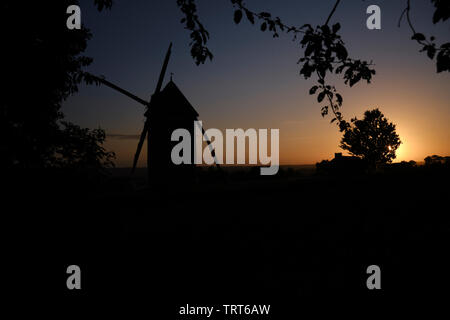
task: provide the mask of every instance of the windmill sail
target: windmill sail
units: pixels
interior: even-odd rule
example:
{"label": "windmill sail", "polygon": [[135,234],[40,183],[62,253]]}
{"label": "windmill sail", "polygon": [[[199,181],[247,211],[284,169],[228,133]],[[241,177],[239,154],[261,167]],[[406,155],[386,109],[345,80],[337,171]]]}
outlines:
{"label": "windmill sail", "polygon": [[89,73],[85,73],[87,74],[95,80],[119,92],[127,96],[143,105],[148,107],[149,103],[126,90],[110,82],[104,78],[93,75]]}
{"label": "windmill sail", "polygon": [[140,137],[138,144],[137,150],[134,157],[132,170],[131,173],[132,174],[133,174],[137,165],[137,164],[141,150],[147,134],[148,130],[148,121],[145,121],[143,130]]}
{"label": "windmill sail", "polygon": [[[137,148],[134,159],[131,173],[134,173],[139,158],[143,143],[149,131],[149,125],[150,107],[152,104],[152,100],[154,99],[154,95],[158,94],[160,92],[166,71],[170,57],[172,44],[171,42],[165,57],[162,69],[160,73],[156,88],[154,93],[151,97],[149,102],[147,105],[147,109],[144,115],[146,118],[144,126]],[[150,137],[148,135],[147,140],[147,167],[150,168],[150,152],[149,141]],[[148,176],[149,180],[150,182],[150,176]],[[148,174],[150,171],[148,169]]]}

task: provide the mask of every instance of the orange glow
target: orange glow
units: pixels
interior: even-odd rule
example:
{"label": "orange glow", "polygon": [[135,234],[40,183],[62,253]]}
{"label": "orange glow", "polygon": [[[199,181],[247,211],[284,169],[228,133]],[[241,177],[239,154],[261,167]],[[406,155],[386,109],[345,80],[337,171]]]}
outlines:
{"label": "orange glow", "polygon": [[[212,97],[204,98],[192,91],[182,89],[187,97],[197,109],[205,128],[217,128],[221,130],[228,128],[276,128],[280,129],[280,165],[299,164],[314,164],[324,159],[332,159],[335,152],[342,152],[339,146],[342,135],[335,124],[330,124],[331,116],[322,118],[320,114],[320,106],[314,97],[307,94],[308,83],[299,79],[295,86],[285,87],[279,92],[264,91],[265,86],[261,85],[253,95],[241,97],[231,91],[228,98]],[[450,98],[450,92],[444,85],[450,81],[450,75],[434,73],[432,69],[424,71],[411,69],[400,73],[392,73],[379,66],[376,81],[369,85],[358,85],[349,89],[336,80],[344,97],[344,104],[341,110],[346,120],[355,117],[362,118],[364,111],[378,107],[387,118],[395,124],[402,143],[396,151],[396,162],[413,160],[421,163],[425,157],[434,154],[445,156],[450,155],[450,109],[448,105]],[[106,146],[117,153],[117,166],[130,166],[137,144],[137,140],[124,140],[108,139]],[[127,132],[134,134],[140,134],[134,123],[129,125]],[[138,166],[145,166],[146,151],[143,151]],[[427,71],[427,79],[420,78]],[[224,83],[225,88],[233,84]]]}

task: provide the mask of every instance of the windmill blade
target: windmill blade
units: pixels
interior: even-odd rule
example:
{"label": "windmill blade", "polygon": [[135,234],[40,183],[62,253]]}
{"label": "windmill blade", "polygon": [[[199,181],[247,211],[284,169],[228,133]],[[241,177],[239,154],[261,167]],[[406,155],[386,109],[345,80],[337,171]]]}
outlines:
{"label": "windmill blade", "polygon": [[202,129],[202,134],[206,141],[209,148],[210,148],[211,153],[212,157],[213,155],[214,161],[218,169],[221,170],[221,168],[218,162],[217,157],[216,158],[214,147],[213,149],[212,144],[211,142],[206,134],[206,133],[203,127],[202,128],[198,122],[196,122],[197,126]]}
{"label": "windmill blade", "polygon": [[[148,102],[140,98],[126,90],[120,87],[101,77],[96,76],[90,73],[86,72],[85,74],[92,79],[101,83],[125,95],[149,108],[151,100]],[[160,73],[155,91],[154,93],[156,94],[160,92],[166,71],[171,53],[172,41],[170,44],[164,60],[163,66]]]}
{"label": "windmill blade", "polygon": [[147,105],[147,109],[144,115],[148,118],[150,111],[150,107],[152,106],[152,102],[158,94],[160,92],[164,78],[168,64],[170,58],[172,45],[172,42],[171,42],[167,51],[160,74],[158,80],[154,93],[150,98],[149,102],[145,105]]}
{"label": "windmill blade", "polygon": [[171,53],[172,43],[172,41],[169,45],[169,47],[164,60],[163,66],[161,70],[157,85],[155,89],[155,93],[159,93],[161,89],[164,78],[168,64]]}
{"label": "windmill blade", "polygon": [[133,163],[131,174],[133,174],[136,168],[140,153],[147,134],[148,132],[149,127],[148,125],[148,121],[149,120],[145,121],[143,130],[140,137],[137,148]]}
{"label": "windmill blade", "polygon": [[[209,147],[211,151],[211,155],[213,156],[215,164],[217,168],[221,174],[224,179],[224,180],[227,184],[229,181],[228,177],[225,173],[221,166],[219,164],[217,158],[215,154],[215,151],[210,140],[206,134],[206,133],[203,127],[201,127],[202,129],[202,135],[204,136],[208,146]],[[198,122],[197,123],[199,126]]]}
{"label": "windmill blade", "polygon": [[205,138],[207,144],[210,149],[211,155],[213,156],[214,160],[215,163],[217,167],[220,167],[218,161],[216,157],[214,147],[213,149],[212,144],[211,142],[206,134],[205,130],[202,127],[202,134]]}
{"label": "windmill blade", "polygon": [[150,103],[140,98],[126,90],[119,87],[103,78],[87,73],[87,74],[95,80],[119,92],[142,104],[148,107]]}

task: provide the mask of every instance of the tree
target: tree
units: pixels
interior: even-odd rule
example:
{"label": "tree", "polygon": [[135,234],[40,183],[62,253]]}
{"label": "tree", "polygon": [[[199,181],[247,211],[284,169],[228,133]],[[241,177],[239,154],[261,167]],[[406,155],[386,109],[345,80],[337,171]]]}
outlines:
{"label": "tree", "polygon": [[59,143],[55,153],[56,154],[55,158],[52,162],[58,167],[69,168],[93,169],[102,170],[100,169],[114,166],[113,161],[115,157],[115,153],[106,151],[103,145],[106,136],[104,130],[98,129],[91,130],[87,128],[82,128],[69,122],[63,121],[61,130],[58,137],[61,143]]}
{"label": "tree", "polygon": [[[2,85],[2,98],[0,102],[0,135],[2,156],[0,162],[3,168],[19,167],[23,168],[59,166],[73,162],[68,157],[73,156],[75,161],[92,163],[92,157],[97,157],[97,164],[111,165],[111,153],[103,154],[99,151],[102,147],[104,133],[100,134],[102,130],[76,130],[77,127],[67,122],[62,123],[64,116],[60,110],[62,102],[78,90],[78,84],[84,80],[83,68],[91,63],[92,59],[82,55],[91,36],[90,31],[83,26],[80,30],[69,30],[66,26],[66,10],[69,5],[78,4],[78,1],[69,0],[59,1],[26,1],[3,1],[0,6],[2,14],[1,22],[3,50],[3,62],[2,75],[5,80]],[[98,10],[111,7],[111,0],[95,0]],[[80,144],[87,144],[83,147],[86,152],[79,153],[75,150],[69,153],[69,146],[80,146]],[[87,157],[83,161],[79,157]],[[65,143],[71,141],[70,145]]]}
{"label": "tree", "polygon": [[365,111],[363,120],[359,120],[355,118],[351,120],[351,123],[344,133],[340,146],[343,149],[348,151],[353,155],[364,159],[373,169],[378,164],[389,163],[396,158],[395,152],[401,143],[400,139],[396,131],[396,125],[388,121],[382,113],[377,109]]}

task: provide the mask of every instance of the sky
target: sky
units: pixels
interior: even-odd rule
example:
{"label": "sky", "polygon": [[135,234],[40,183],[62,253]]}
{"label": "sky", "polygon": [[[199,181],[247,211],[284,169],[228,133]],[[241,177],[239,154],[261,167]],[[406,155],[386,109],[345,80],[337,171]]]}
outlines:
{"label": "sky", "polygon": [[[304,55],[298,41],[292,41],[292,35],[282,35],[274,39],[270,33],[260,31],[258,25],[251,25],[244,17],[238,26],[233,21],[233,6],[229,0],[197,0],[198,13],[201,21],[210,34],[208,45],[215,58],[198,67],[190,55],[189,33],[180,22],[182,15],[174,0],[149,0],[115,1],[111,11],[97,12],[91,0],[81,0],[80,4],[82,23],[92,31],[93,37],[89,42],[85,54],[95,59],[87,71],[104,77],[147,101],[153,93],[169,43],[173,42],[172,53],[166,75],[165,84],[173,72],[173,80],[198,112],[205,128],[253,128],[257,129],[270,128],[280,129],[280,164],[313,164],[324,159],[332,159],[335,152],[342,152],[339,143],[342,135],[335,124],[330,124],[331,116],[323,118],[320,113],[321,105],[307,92],[316,83],[314,78],[306,80],[299,74],[298,59]],[[335,77],[329,78],[344,97],[342,111],[344,118],[362,117],[365,110],[379,108],[389,120],[397,124],[397,131],[403,143],[397,151],[397,161],[409,160],[422,161],[428,154],[450,155],[450,73],[436,73],[435,62],[427,58],[416,42],[411,40],[411,32],[404,19],[400,28],[396,27],[399,17],[406,5],[406,0],[380,1],[347,0],[341,2],[331,20],[341,24],[341,34],[351,57],[372,61],[377,72],[371,84],[361,82],[350,89],[343,80]],[[104,129],[108,135],[105,147],[117,154],[116,167],[130,167],[137,144],[136,136],[142,131],[144,107],[108,87],[81,85],[78,93],[70,97],[62,107],[67,119],[85,127]],[[246,0],[247,7],[256,12],[266,11],[280,17],[285,24],[299,26],[309,22],[314,26],[325,22],[334,4],[335,0]],[[432,25],[433,5],[427,0],[412,2],[411,18],[417,31],[435,36],[439,44],[450,41],[450,22]],[[366,8],[374,3],[381,8],[381,30],[369,30],[366,26]],[[146,166],[145,148],[137,166]]]}

